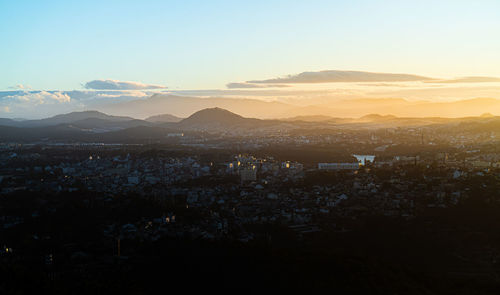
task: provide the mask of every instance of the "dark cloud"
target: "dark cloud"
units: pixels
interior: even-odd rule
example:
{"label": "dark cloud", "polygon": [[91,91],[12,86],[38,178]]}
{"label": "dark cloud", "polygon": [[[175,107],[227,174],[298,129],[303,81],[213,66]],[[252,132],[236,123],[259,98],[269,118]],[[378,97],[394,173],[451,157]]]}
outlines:
{"label": "dark cloud", "polygon": [[86,83],[84,86],[86,89],[103,90],[135,90],[158,89],[165,89],[168,88],[162,85],[145,84],[138,82],[128,81],[106,80],[94,80]]}
{"label": "dark cloud", "polygon": [[305,72],[295,75],[289,75],[285,77],[263,80],[257,80],[247,81],[247,83],[320,83],[343,82],[391,82],[414,81],[423,81],[434,80],[431,78],[422,76],[407,74],[381,73],[377,73],[357,71],[348,71],[326,70],[328,71],[309,72]]}

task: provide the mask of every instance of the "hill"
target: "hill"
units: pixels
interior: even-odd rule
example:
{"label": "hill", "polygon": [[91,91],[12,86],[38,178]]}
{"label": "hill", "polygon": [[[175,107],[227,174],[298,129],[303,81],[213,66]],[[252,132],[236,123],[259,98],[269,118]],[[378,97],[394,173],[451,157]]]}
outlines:
{"label": "hill", "polygon": [[179,122],[183,119],[176,116],[169,114],[163,114],[159,115],[151,116],[145,119],[145,121],[153,123],[166,123]]}
{"label": "hill", "polygon": [[373,114],[369,114],[364,116],[363,116],[356,120],[358,122],[374,122],[387,121],[397,119],[397,117],[392,115],[387,115]]}
{"label": "hill", "polygon": [[9,119],[0,119],[0,125],[6,126],[21,127],[39,127],[54,126],[62,124],[69,124],[74,123],[80,121],[92,119],[100,120],[102,122],[123,122],[130,121],[135,119],[130,117],[112,116],[96,111],[83,111],[81,112],[72,112],[70,113],[57,115],[49,118],[40,119],[36,120],[31,120],[17,121]]}
{"label": "hill", "polygon": [[[228,134],[236,136],[249,135],[275,134],[279,132],[297,130],[307,133],[317,130],[338,129],[375,129],[382,128],[432,126],[440,128],[443,132],[461,130],[465,132],[495,132],[499,127],[500,117],[483,116],[455,118],[449,118],[429,117],[425,118],[405,117],[397,117],[389,115],[370,114],[357,119],[351,118],[338,118],[319,116],[294,118],[286,120],[264,120],[252,118],[248,118],[221,108],[216,107],[201,110],[178,122],[154,123],[143,120],[138,120],[127,117],[116,117],[97,112],[81,112],[66,114],[40,120],[31,120],[28,127],[0,125],[0,142],[16,141],[21,142],[49,141],[98,142],[140,142],[146,140],[150,142],[162,141],[169,142],[172,138],[168,139],[168,133],[191,133],[206,132]],[[17,121],[6,119],[0,122],[13,123],[26,123]],[[70,121],[70,123],[58,123]],[[96,118],[90,116],[100,116]]]}
{"label": "hill", "polygon": [[181,129],[213,130],[229,129],[262,127],[262,126],[271,124],[274,121],[249,118],[244,117],[221,108],[216,107],[214,108],[208,108],[197,112],[179,122],[176,126]]}
{"label": "hill", "polygon": [[400,117],[450,117],[454,118],[472,116],[478,116],[486,112],[490,112],[495,115],[500,114],[500,99],[480,98],[444,102],[434,101],[412,101],[399,98],[371,98],[349,99],[326,98],[316,99],[305,99],[300,101],[267,101],[259,99],[219,97],[197,97],[179,96],[168,94],[156,94],[148,98],[105,105],[100,105],[97,109],[109,113],[138,117],[147,117],[158,112],[158,110],[169,110],[170,114],[186,117],[195,112],[204,109],[218,107],[231,111],[246,117],[265,119],[280,118],[292,118],[298,116],[326,116],[336,118],[356,118],[373,113],[384,115],[390,114]]}

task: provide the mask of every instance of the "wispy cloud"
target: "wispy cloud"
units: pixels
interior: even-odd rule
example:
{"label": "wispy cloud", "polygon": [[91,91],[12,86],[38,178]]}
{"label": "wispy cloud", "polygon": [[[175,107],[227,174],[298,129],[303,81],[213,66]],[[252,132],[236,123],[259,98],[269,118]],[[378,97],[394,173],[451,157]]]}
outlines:
{"label": "wispy cloud", "polygon": [[148,97],[152,94],[146,92],[138,91],[124,91],[116,92],[112,91],[114,92],[98,93],[95,96],[95,98],[120,98],[124,97],[128,98],[132,97],[139,98],[144,97]]}
{"label": "wispy cloud", "polygon": [[159,89],[165,89],[168,87],[161,85],[150,84],[146,84],[139,82],[128,81],[124,81],[112,80],[108,79],[106,80],[95,80],[85,83],[84,87],[87,89],[102,90],[136,90]]}
{"label": "wispy cloud", "polygon": [[8,89],[25,90],[31,90],[32,88],[31,86],[23,84],[17,84],[14,86],[8,87]]}
{"label": "wispy cloud", "polygon": [[360,84],[356,84],[360,86],[373,87],[410,87],[410,85],[405,84],[401,83],[397,84],[399,83],[364,83]]}
{"label": "wispy cloud", "polygon": [[229,83],[225,86],[229,89],[233,89],[260,88],[277,88],[290,87],[290,85],[276,84],[268,84],[264,85],[260,84],[242,83],[238,83],[237,82],[233,83]]}
{"label": "wispy cloud", "polygon": [[500,78],[494,77],[474,76],[470,76],[472,77],[465,77],[453,79],[443,80],[426,81],[426,82],[435,83],[474,83],[495,82],[500,82]]}
{"label": "wispy cloud", "polygon": [[265,88],[265,86],[261,85],[252,84],[246,83],[229,83],[225,86],[229,89],[246,88]]}
{"label": "wispy cloud", "polygon": [[423,81],[434,80],[431,78],[422,76],[407,74],[381,73],[377,73],[357,71],[349,71],[327,70],[328,71],[308,72],[304,72],[294,75],[290,75],[283,77],[271,79],[246,81],[249,83],[321,83],[344,82],[391,82],[414,81]]}

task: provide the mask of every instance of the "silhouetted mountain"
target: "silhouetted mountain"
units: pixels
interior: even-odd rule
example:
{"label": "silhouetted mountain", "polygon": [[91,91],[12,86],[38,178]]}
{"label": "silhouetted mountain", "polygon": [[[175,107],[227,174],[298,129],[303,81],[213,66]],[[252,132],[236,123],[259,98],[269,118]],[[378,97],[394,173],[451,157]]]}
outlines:
{"label": "silhouetted mountain", "polygon": [[109,115],[96,111],[84,111],[80,112],[74,112],[66,114],[57,115],[46,119],[24,121],[20,123],[28,124],[36,126],[51,126],[55,125],[71,123],[92,118],[93,119],[98,119],[105,120],[113,122],[121,122],[125,121],[134,120],[134,118],[128,117],[113,116]]}
{"label": "silhouetted mountain", "polygon": [[54,126],[62,124],[68,124],[84,120],[93,119],[97,119],[102,121],[113,122],[124,122],[134,120],[136,119],[129,117],[112,116],[96,111],[84,111],[82,112],[74,112],[66,114],[57,115],[49,118],[34,120],[16,121],[8,119],[0,119],[0,125],[6,126],[25,127],[35,127]]}
{"label": "silhouetted mountain", "polygon": [[[202,110],[195,113],[179,122],[156,123],[124,117],[116,117],[97,112],[86,112],[72,113],[41,120],[33,120],[29,123],[39,122],[34,126],[43,125],[40,127],[21,127],[0,125],[0,142],[64,141],[83,142],[170,142],[177,139],[168,137],[168,133],[187,132],[215,132],[239,134],[273,134],[287,130],[301,130],[306,133],[314,130],[334,128],[372,128],[370,129],[407,126],[420,126],[433,125],[445,131],[458,129],[470,132],[493,132],[499,129],[500,117],[483,116],[456,118],[449,118],[429,117],[425,118],[405,117],[397,117],[389,115],[370,114],[357,119],[349,118],[317,117],[310,118],[306,117],[299,117],[294,120],[264,120],[244,117],[221,108],[216,107]],[[91,117],[71,122],[45,126],[42,124],[53,124],[72,120],[89,116],[99,116],[100,118]],[[6,124],[23,123],[8,119],[0,119],[0,121]]]}
{"label": "silhouetted mountain", "polygon": [[387,115],[373,114],[369,114],[364,116],[363,116],[356,120],[358,122],[370,122],[385,121],[397,119],[397,117],[392,115]]}
{"label": "silhouetted mountain", "polygon": [[146,117],[161,110],[167,110],[173,114],[185,116],[206,108],[219,107],[241,115],[247,117],[266,119],[277,118],[288,118],[298,116],[330,116],[336,118],[358,118],[369,113],[392,114],[399,117],[455,117],[478,116],[486,111],[496,114],[500,114],[500,99],[479,98],[456,101],[437,102],[433,101],[411,101],[399,98],[340,99],[321,97],[317,99],[313,98],[301,101],[293,101],[281,102],[256,99],[216,97],[194,97],[178,96],[167,94],[156,94],[148,98],[98,106],[99,110],[109,113],[139,117]]}
{"label": "silhouetted mountain", "polygon": [[216,107],[202,110],[195,113],[179,122],[177,126],[182,129],[196,129],[200,130],[221,129],[229,129],[244,128],[261,127],[265,125],[269,125],[276,121],[255,119],[253,118],[246,118],[221,108]]}
{"label": "silhouetted mountain", "polygon": [[[478,116],[482,114],[486,111],[492,112],[494,114],[500,113],[500,100],[489,98],[479,98],[455,101],[438,102],[430,101],[408,101],[403,99],[381,98],[379,99],[364,99],[344,100],[333,103],[328,103],[322,104],[320,109],[313,110],[319,114],[343,117],[359,117],[369,113],[388,114],[392,114],[400,117],[429,118],[427,117],[457,118],[471,116]],[[299,110],[303,112],[308,110]]]}
{"label": "silhouetted mountain", "polygon": [[293,121],[314,122],[315,122],[336,121],[338,118],[322,115],[312,115],[308,116],[298,116],[282,119],[280,120],[287,121]]}
{"label": "silhouetted mountain", "polygon": [[484,118],[490,118],[495,117],[493,114],[489,113],[484,113],[479,117]]}
{"label": "silhouetted mountain", "polygon": [[278,102],[269,102],[258,99],[211,97],[207,98],[203,97],[195,97],[179,96],[167,94],[155,94],[146,99],[127,101],[99,106],[98,109],[107,113],[111,113],[136,117],[147,117],[158,112],[158,110],[168,110],[168,112],[178,116],[187,117],[195,112],[208,108],[219,107],[242,115],[247,117],[270,118],[280,118],[288,115],[288,112],[298,107],[289,104]]}
{"label": "silhouetted mountain", "polygon": [[187,118],[181,121],[182,124],[203,124],[212,123],[231,124],[243,122],[248,119],[241,116],[221,108],[216,107],[214,108],[208,108],[197,112],[193,114]]}
{"label": "silhouetted mountain", "polygon": [[147,121],[153,123],[164,123],[179,122],[183,119],[176,116],[169,114],[162,114],[160,115],[152,116],[145,119],[145,121]]}

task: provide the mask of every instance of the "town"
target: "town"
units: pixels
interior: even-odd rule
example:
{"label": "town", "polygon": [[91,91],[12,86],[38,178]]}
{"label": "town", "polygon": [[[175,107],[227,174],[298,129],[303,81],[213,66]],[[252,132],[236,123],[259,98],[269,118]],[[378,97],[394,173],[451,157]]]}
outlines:
{"label": "town", "polygon": [[[109,257],[125,259],[138,255],[136,242],[156,244],[166,240],[201,241],[208,243],[237,243],[241,245],[281,244],[285,241],[306,245],[331,236],[346,236],[364,232],[370,220],[379,218],[400,224],[429,223],[437,230],[450,224],[437,224],[436,217],[480,201],[489,206],[500,206],[500,157],[496,150],[494,134],[482,141],[464,136],[445,135],[427,130],[426,137],[404,136],[412,130],[380,131],[367,130],[355,131],[344,130],[338,135],[263,136],[246,139],[226,134],[174,135],[176,142],[165,143],[122,144],[63,142],[5,143],[0,146],[0,228],[2,247],[1,259],[7,263],[12,259],[38,259],[42,268],[52,276],[63,275],[69,266],[55,266],[63,262],[88,267],[89,263],[108,264]],[[477,276],[475,264],[490,264],[492,274],[496,273],[500,251],[485,243],[480,256],[475,252],[468,265],[469,270],[451,270],[469,276]],[[470,249],[457,249],[459,257],[471,255]],[[470,228],[462,228],[458,231],[475,232]],[[73,232],[83,226],[87,229],[83,232]],[[33,247],[39,250],[26,252]]]}

